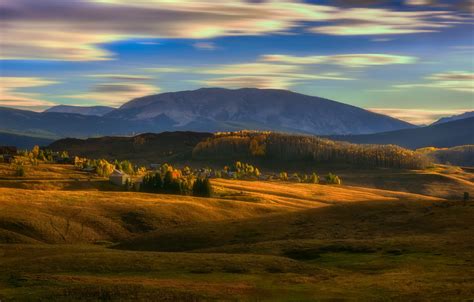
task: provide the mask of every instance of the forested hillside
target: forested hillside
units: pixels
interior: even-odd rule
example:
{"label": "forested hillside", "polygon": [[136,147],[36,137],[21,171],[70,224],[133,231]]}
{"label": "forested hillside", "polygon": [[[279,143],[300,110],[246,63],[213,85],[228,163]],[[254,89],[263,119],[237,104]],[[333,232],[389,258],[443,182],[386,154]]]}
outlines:
{"label": "forested hillside", "polygon": [[451,148],[440,148],[442,149],[432,147],[430,148],[424,148],[417,151],[422,152],[433,159],[435,162],[443,164],[449,164],[463,166],[474,166],[474,145],[467,145],[463,146],[459,146]]}
{"label": "forested hillside", "polygon": [[193,151],[193,157],[199,159],[221,158],[223,159],[257,157],[281,161],[302,160],[347,164],[376,167],[405,168],[412,168],[416,169],[426,167],[430,162],[427,157],[422,154],[393,145],[359,145],[343,142],[339,142],[313,136],[283,134],[281,133],[240,131],[234,132],[218,133],[197,145]]}

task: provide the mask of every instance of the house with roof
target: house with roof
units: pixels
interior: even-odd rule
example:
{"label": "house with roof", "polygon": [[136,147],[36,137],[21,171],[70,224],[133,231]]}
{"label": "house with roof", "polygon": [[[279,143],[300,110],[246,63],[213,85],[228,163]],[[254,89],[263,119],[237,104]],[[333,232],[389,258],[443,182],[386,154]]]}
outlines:
{"label": "house with roof", "polygon": [[110,176],[109,177],[109,181],[113,184],[121,186],[122,186],[127,183],[126,182],[131,180],[131,176],[122,171],[117,169],[114,169],[114,170]]}

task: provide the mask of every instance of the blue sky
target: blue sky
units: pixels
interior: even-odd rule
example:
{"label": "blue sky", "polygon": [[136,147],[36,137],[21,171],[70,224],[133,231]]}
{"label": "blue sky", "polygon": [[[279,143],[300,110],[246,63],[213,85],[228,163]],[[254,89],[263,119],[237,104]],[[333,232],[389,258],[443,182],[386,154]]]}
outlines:
{"label": "blue sky", "polygon": [[0,60],[1,83],[0,88],[0,106],[40,111],[56,104],[119,106],[129,100],[143,95],[213,86],[233,88],[250,87],[288,89],[306,94],[324,97],[387,114],[419,124],[429,123],[441,116],[451,115],[474,109],[474,32],[472,11],[474,4],[472,0],[452,1],[418,0],[392,1],[375,0],[299,1],[286,0],[217,2],[197,0],[139,0],[135,1],[115,0],[18,0],[0,2],[2,17]]}

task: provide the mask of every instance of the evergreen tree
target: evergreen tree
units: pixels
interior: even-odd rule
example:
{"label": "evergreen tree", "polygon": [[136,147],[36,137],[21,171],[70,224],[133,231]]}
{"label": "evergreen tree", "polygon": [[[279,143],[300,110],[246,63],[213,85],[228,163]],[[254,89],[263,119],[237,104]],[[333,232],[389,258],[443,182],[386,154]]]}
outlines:
{"label": "evergreen tree", "polygon": [[210,182],[209,178],[198,178],[194,183],[192,188],[193,196],[204,197],[211,197],[212,193],[212,186]]}

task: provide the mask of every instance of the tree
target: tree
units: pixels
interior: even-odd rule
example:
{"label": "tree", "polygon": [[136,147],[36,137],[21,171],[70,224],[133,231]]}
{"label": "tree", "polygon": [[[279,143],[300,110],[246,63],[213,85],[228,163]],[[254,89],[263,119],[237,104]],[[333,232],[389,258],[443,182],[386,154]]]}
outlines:
{"label": "tree", "polygon": [[319,178],[317,174],[313,172],[310,178],[310,183],[316,184],[319,183]]}
{"label": "tree", "polygon": [[329,173],[326,177],[326,183],[329,184],[333,184],[340,185],[342,182],[340,178],[338,176],[331,173]]}
{"label": "tree", "polygon": [[24,177],[26,173],[25,170],[24,166],[22,165],[18,165],[16,168],[15,175],[19,177]]}
{"label": "tree", "polygon": [[39,157],[38,156],[40,151],[40,149],[38,145],[35,145],[32,150],[31,153],[32,153],[32,157],[35,159]]}
{"label": "tree", "polygon": [[116,167],[122,171],[130,175],[134,174],[135,172],[133,166],[131,162],[127,160],[125,160],[116,164]]}
{"label": "tree", "polygon": [[115,167],[115,165],[110,163],[106,160],[105,159],[101,159],[97,161],[95,165],[97,174],[102,177],[107,177],[111,175]]}
{"label": "tree", "polygon": [[254,170],[254,174],[257,178],[260,177],[261,174],[258,168],[255,168]]}
{"label": "tree", "polygon": [[204,197],[211,197],[212,193],[212,186],[210,182],[209,178],[197,178],[194,183],[193,186],[192,190],[193,196]]}

